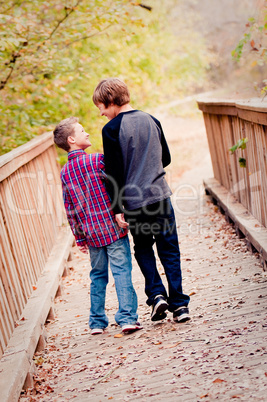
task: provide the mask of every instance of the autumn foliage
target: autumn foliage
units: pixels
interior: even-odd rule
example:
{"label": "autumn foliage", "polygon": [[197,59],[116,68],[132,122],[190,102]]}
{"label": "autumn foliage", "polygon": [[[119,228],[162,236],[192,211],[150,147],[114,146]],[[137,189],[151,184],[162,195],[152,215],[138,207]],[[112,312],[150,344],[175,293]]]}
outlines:
{"label": "autumn foliage", "polygon": [[131,89],[133,103],[140,108],[149,105],[157,104],[165,98],[191,91],[203,84],[208,60],[204,45],[197,34],[184,32],[178,41],[166,26],[166,20],[171,0],[166,2],[154,1],[152,9],[140,7],[140,3],[127,0],[89,0],[71,0],[64,2],[58,0],[38,1],[7,0],[0,3],[1,42],[0,47],[0,58],[2,67],[0,73],[0,105],[1,113],[0,130],[1,134],[0,155],[26,142],[34,136],[50,130],[62,119],[74,115],[78,116],[87,129],[93,136],[93,142],[96,149],[101,148],[100,129],[103,124],[91,99],[94,88],[100,79],[109,76],[118,76],[125,80]]}

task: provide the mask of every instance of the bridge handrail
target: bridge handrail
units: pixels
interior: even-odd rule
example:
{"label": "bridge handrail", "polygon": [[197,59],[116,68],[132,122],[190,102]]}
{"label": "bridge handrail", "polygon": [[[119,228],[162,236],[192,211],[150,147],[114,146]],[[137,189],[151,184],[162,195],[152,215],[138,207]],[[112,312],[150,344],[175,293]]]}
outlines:
{"label": "bridge handrail", "polygon": [[37,137],[25,144],[0,157],[0,282],[0,359],[20,319],[29,298],[36,289],[36,284],[41,275],[52,249],[56,242],[62,227],[66,224],[61,192],[61,185],[59,175],[60,170],[56,160],[57,156],[51,132]]}
{"label": "bridge handrail", "polygon": [[[214,178],[233,196],[265,227],[267,227],[267,101],[256,98],[247,100],[211,99],[198,99],[197,102],[199,108],[203,113],[214,174]],[[246,149],[237,149],[233,154],[228,150],[232,147],[242,138],[248,138]],[[239,158],[244,158],[246,161],[246,167],[240,167]]]}

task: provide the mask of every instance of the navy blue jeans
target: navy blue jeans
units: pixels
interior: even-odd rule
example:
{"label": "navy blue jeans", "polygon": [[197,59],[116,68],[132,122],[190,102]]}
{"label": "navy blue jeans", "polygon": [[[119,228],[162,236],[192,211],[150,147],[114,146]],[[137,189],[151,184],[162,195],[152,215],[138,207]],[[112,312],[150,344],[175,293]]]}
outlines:
{"label": "navy blue jeans", "polygon": [[[174,311],[179,307],[188,305],[190,298],[182,290],[182,277],[180,261],[180,253],[174,212],[170,198],[161,201],[141,208],[136,210],[127,211],[125,217],[129,224],[130,230],[133,237],[135,257],[145,278],[145,291],[148,298],[146,303],[152,306],[155,296],[160,294],[167,298],[169,305],[169,311]],[[168,284],[168,294],[163,284],[157,268],[153,247],[154,242],[156,244],[157,252],[165,272]]]}

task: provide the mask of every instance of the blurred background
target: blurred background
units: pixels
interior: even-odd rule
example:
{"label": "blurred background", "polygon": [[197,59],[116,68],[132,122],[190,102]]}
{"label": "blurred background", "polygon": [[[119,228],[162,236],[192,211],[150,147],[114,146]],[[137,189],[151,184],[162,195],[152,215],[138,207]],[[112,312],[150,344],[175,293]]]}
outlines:
{"label": "blurred background", "polygon": [[[126,82],[130,90],[133,107],[149,111],[172,103],[177,106],[167,109],[174,114],[198,113],[190,108],[178,107],[179,100],[207,92],[217,96],[239,98],[264,97],[266,88],[266,66],[267,0],[255,0],[147,0],[143,2],[124,0],[111,1],[107,0],[58,0],[38,1],[6,0],[0,2],[0,58],[1,62],[0,81],[1,134],[0,145],[0,155],[5,153],[36,136],[53,129],[59,121],[72,115],[79,117],[81,123],[91,135],[93,146],[89,152],[101,151],[101,128],[107,121],[99,116],[99,112],[92,102],[93,90],[100,80],[109,76],[117,76]],[[63,164],[67,156],[62,153],[60,159]]]}

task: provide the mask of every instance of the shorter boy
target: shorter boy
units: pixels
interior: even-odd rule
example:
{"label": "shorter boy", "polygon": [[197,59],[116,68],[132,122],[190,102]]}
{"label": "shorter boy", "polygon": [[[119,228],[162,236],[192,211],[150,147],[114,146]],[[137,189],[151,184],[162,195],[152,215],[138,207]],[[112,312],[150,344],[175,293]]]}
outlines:
{"label": "shorter boy", "polygon": [[59,122],[54,131],[54,141],[56,145],[68,152],[68,161],[61,171],[61,177],[64,203],[69,224],[76,240],[76,244],[82,252],[87,253],[89,248],[91,263],[90,280],[91,278],[90,294],[91,304],[89,322],[92,335],[101,334],[108,325],[108,319],[105,313],[105,304],[106,288],[108,281],[108,263],[113,275],[119,304],[119,308],[115,315],[115,320],[125,333],[135,331],[143,327],[137,322],[137,296],[132,283],[131,272],[132,268],[130,248],[127,232],[119,228],[116,223],[110,200],[105,188],[104,158],[102,154],[86,154],[85,149],[91,146],[89,136],[78,122],[78,118],[71,117]]}

